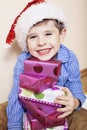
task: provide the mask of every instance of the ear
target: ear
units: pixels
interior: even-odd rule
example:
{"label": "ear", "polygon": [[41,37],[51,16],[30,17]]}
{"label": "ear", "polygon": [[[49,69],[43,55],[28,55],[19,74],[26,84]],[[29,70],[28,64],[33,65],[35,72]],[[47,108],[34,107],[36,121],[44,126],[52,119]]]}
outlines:
{"label": "ear", "polygon": [[66,33],[66,28],[62,29],[62,31],[60,33],[60,42],[61,44],[64,40]]}

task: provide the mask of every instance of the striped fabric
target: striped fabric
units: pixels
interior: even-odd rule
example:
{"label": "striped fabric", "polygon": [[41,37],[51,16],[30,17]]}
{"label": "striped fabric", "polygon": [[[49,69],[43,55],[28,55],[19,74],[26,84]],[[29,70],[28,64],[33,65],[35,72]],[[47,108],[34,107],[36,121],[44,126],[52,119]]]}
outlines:
{"label": "striped fabric", "polygon": [[[85,96],[82,91],[82,86],[80,77],[79,64],[77,59],[74,53],[66,47],[65,46],[61,44],[60,47],[59,51],[56,56],[57,61],[58,60],[60,60],[62,61],[62,65],[61,74],[58,79],[58,84],[59,86],[63,86],[68,87],[71,91],[74,97],[78,98],[81,102],[81,104],[83,103],[86,97]],[[18,98],[19,79],[19,76],[21,72],[22,74],[24,67],[24,60],[31,56],[30,54],[26,52],[22,52],[19,57],[18,56],[17,62],[14,68],[13,85],[12,89],[9,95],[8,102],[7,110],[8,120],[8,130],[22,130],[23,124],[23,113],[25,112],[21,105],[20,104]]]}

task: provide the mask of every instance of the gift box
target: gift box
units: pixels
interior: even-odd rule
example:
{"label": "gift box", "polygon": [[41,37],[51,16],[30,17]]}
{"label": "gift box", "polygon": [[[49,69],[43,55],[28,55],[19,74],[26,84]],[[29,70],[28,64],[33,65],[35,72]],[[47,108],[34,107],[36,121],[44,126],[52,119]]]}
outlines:
{"label": "gift box", "polygon": [[28,112],[27,111],[27,116],[29,120],[30,124],[30,126],[31,130],[44,130],[42,129],[46,130],[46,127],[39,121],[35,118]]}
{"label": "gift box", "polygon": [[52,87],[52,85],[56,83],[56,79],[51,77],[36,76],[34,75],[27,75],[22,73],[21,75],[20,73],[19,82],[19,86],[23,88],[25,88],[29,90],[31,90],[35,92],[39,93],[48,88]]}
{"label": "gift box", "polygon": [[[55,105],[43,102],[39,102],[34,100],[30,100],[26,98],[22,98],[21,96],[21,100],[23,107],[27,110],[27,114],[30,115],[30,114],[34,116],[33,117],[39,121],[39,122],[43,124],[43,126],[47,127],[45,128],[49,127],[48,128],[56,126],[60,126],[65,124],[65,118],[60,119],[56,118],[61,114],[63,114],[61,112],[57,112],[57,110],[56,109],[60,107],[61,107],[61,106],[57,104],[58,105]],[[31,122],[33,120],[32,118]]]}
{"label": "gift box", "polygon": [[19,99],[21,104],[25,109],[27,113],[30,122],[31,128],[31,130],[36,130],[36,128],[39,130],[39,128],[41,129],[50,128],[58,126],[61,127],[65,125],[65,118],[61,119],[56,118],[63,113],[61,112],[57,112],[57,108],[61,108],[62,107],[60,104],[56,104],[54,103],[54,99],[59,95],[61,95],[65,93],[56,85],[55,85],[58,80],[58,76],[60,75],[61,70],[61,66],[62,62],[60,61],[53,60],[49,61],[40,61],[36,59],[31,58],[24,61],[24,71],[21,75],[20,73],[19,82]]}
{"label": "gift box", "polygon": [[[36,94],[38,95],[34,94],[32,93],[34,92],[29,92],[30,91],[26,90],[27,92],[24,92],[26,91],[22,88],[20,88],[19,99],[22,105],[26,110],[28,114],[28,115],[32,115],[33,117],[31,121],[32,123],[34,119],[36,119],[41,123],[47,128],[58,126],[63,126],[65,123],[65,118],[61,119],[56,118],[61,114],[63,113],[61,112],[57,112],[57,108],[59,108],[63,107],[59,104],[55,104],[54,101],[55,98],[60,95],[64,95],[65,94],[61,89],[61,88],[56,85],[55,85],[53,86],[51,87],[53,88],[49,88],[45,90],[40,94],[42,95]],[[51,96],[50,94],[51,92]],[[49,100],[50,98],[50,102]]]}
{"label": "gift box", "polygon": [[23,129],[26,130],[68,130],[67,123],[67,121],[65,121],[65,125],[53,127],[51,128],[47,128],[40,122],[31,115],[26,113],[24,113],[23,118]]}
{"label": "gift box", "polygon": [[24,73],[30,75],[36,75],[40,76],[49,77],[49,76],[53,78],[58,79],[58,77],[60,74],[61,66],[62,62],[60,61],[55,60],[47,61],[40,61],[36,59],[32,58],[30,59],[28,59],[24,61]]}

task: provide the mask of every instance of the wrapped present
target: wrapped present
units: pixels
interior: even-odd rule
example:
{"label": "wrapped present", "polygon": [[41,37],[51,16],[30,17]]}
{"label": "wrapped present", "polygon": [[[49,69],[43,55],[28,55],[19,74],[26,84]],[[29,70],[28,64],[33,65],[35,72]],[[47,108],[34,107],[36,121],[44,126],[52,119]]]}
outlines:
{"label": "wrapped present", "polygon": [[26,130],[68,130],[68,127],[67,120],[65,121],[65,125],[48,128],[44,128],[46,127],[44,126],[36,119],[31,115],[28,116],[27,113],[24,113],[23,118],[23,129]]}
{"label": "wrapped present", "polygon": [[22,105],[27,111],[28,117],[31,117],[32,114],[33,118],[29,118],[31,119],[30,122],[32,122],[31,124],[33,124],[33,120],[35,124],[38,121],[35,121],[37,119],[39,121],[38,124],[42,123],[40,124],[43,124],[39,126],[44,126],[45,128],[49,127],[48,128],[56,126],[63,126],[65,123],[65,118],[64,118],[60,120],[57,117],[61,114],[62,114],[61,112],[57,112],[57,108],[63,107],[61,105],[57,104],[54,103],[55,96],[56,98],[59,95],[64,95],[64,92],[57,86],[55,85],[51,88],[49,88],[45,90],[40,94],[36,94],[36,93],[34,94],[31,90],[29,93],[29,91],[22,88],[21,87],[19,97]]}
{"label": "wrapped present", "polygon": [[27,113],[27,117],[28,117],[31,130],[37,130],[35,129],[41,130],[45,130],[49,129],[53,127],[55,128],[59,127],[64,128],[65,122],[66,124],[65,118],[61,119],[56,118],[63,112],[57,112],[57,108],[63,107],[59,104],[55,104],[54,102],[55,98],[59,95],[64,95],[64,93],[61,89],[61,88],[56,85],[56,84],[58,80],[58,76],[60,75],[61,69],[61,61],[51,60],[53,61],[40,61],[36,59],[32,58],[31,58],[24,61],[24,71],[21,75],[20,73],[19,82],[19,99],[22,106],[23,106]]}
{"label": "wrapped present", "polygon": [[[60,126],[65,124],[65,119],[63,119],[65,118],[61,119],[56,118],[61,114],[63,113],[57,112],[57,108],[61,107],[57,105],[58,106],[44,102],[37,102],[36,100],[32,100],[32,101],[28,99],[24,98],[21,98],[22,104],[23,102],[23,108],[24,106],[27,111],[28,115],[30,115],[30,114],[34,116],[33,117],[43,124],[43,126],[47,127],[45,128],[49,127],[48,128],[56,126]],[[29,109],[29,113],[28,112]]]}
{"label": "wrapped present", "polygon": [[38,120],[36,119],[38,118],[34,118],[31,114],[27,112],[27,116],[29,120],[31,130],[44,130],[42,129],[46,130],[46,127]]}
{"label": "wrapped present", "polygon": [[61,70],[61,66],[62,62],[61,61],[53,60],[44,62],[46,61],[40,61],[36,59],[30,58],[32,59],[28,59],[24,61],[24,73],[30,75],[35,75],[47,77],[51,77],[57,79],[58,79],[58,77],[60,74]]}
{"label": "wrapped present", "polygon": [[19,86],[25,88],[29,90],[31,90],[35,92],[39,93],[48,88],[52,87],[52,85],[56,83],[56,79],[51,77],[36,76],[34,75],[27,75],[23,73],[21,74],[20,75],[19,82]]}

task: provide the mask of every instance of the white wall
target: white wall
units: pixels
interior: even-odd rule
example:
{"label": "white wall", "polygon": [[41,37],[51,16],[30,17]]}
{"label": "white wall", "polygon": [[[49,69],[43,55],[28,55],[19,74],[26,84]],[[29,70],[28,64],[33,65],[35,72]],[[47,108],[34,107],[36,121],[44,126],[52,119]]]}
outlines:
{"label": "white wall", "polygon": [[[20,52],[20,49],[15,45],[11,48],[10,49],[6,49],[2,46],[5,45],[5,38],[10,28],[10,26],[13,22],[14,19],[25,6],[29,0],[1,0],[0,3],[0,103],[6,101],[8,97],[8,95],[12,86],[13,67],[14,67],[16,60],[16,59]],[[72,49],[76,54],[78,58],[80,65],[80,69],[82,69],[87,68],[87,59],[86,61],[87,51],[87,16],[86,11],[87,13],[87,0],[49,0],[47,1],[51,1],[56,4],[57,4],[62,7],[67,15],[68,19],[68,29],[65,41],[65,45]]]}

